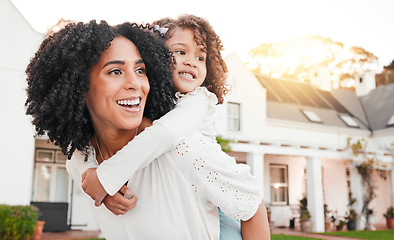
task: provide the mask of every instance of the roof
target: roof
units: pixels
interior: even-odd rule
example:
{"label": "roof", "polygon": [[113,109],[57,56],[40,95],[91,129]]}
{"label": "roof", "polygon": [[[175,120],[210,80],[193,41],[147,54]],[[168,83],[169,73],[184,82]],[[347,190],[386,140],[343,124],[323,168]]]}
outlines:
{"label": "roof", "polygon": [[373,90],[367,95],[360,98],[372,130],[379,130],[394,127],[394,123],[389,124],[389,120],[394,114],[394,83],[393,83],[382,86],[380,86]]}
{"label": "roof", "polygon": [[394,127],[394,125],[387,125],[387,123],[394,113],[394,97],[389,98],[394,95],[394,84],[379,87],[363,97],[358,97],[353,91],[338,89],[330,92],[321,90],[307,83],[303,83],[289,80],[277,79],[257,74],[255,75],[263,87],[267,89],[267,117],[269,118],[308,123],[319,124],[325,126],[331,126],[345,128],[356,128],[371,131]]}

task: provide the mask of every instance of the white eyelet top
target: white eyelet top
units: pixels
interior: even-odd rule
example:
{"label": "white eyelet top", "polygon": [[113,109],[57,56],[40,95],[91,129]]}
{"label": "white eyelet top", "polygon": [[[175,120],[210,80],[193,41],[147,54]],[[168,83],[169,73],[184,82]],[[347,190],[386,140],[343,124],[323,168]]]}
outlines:
{"label": "white eyelet top", "polygon": [[[216,96],[204,87],[200,87],[187,94],[176,93],[178,98],[175,108],[158,120],[154,121],[152,126],[147,128],[113,156],[101,164],[97,169],[99,180],[109,194],[115,194],[125,182],[129,181],[128,186],[138,199],[136,207],[123,216],[115,216],[103,206],[96,208],[90,197],[86,195],[94,210],[97,221],[104,235],[108,239],[219,239],[219,223],[218,206],[228,216],[236,219],[247,220],[254,215],[262,199],[262,189],[250,172],[249,166],[242,164],[236,164],[235,159],[222,152],[220,146],[215,139],[216,132],[213,125],[213,117],[217,100]],[[83,161],[84,154],[75,153],[71,160],[67,161],[67,169],[72,177],[77,183],[81,183],[81,175],[88,167],[97,167],[97,162],[94,155],[90,156],[87,162]]]}

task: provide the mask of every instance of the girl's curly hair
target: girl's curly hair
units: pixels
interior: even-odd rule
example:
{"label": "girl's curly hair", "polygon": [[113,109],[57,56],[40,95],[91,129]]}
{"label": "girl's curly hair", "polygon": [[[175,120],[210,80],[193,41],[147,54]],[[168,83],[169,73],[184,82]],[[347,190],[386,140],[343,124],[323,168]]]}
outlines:
{"label": "girl's curly hair", "polygon": [[227,72],[228,72],[226,64],[222,57],[221,52],[223,48],[222,42],[210,24],[206,19],[192,15],[187,14],[179,16],[177,19],[167,18],[163,18],[152,23],[152,25],[157,25],[165,28],[169,28],[169,30],[165,35],[166,39],[171,38],[172,33],[178,28],[186,28],[192,30],[197,44],[201,45],[207,50],[207,58],[206,62],[207,70],[207,75],[205,80],[202,85],[206,87],[210,91],[216,94],[219,104],[223,103],[224,97],[230,90],[230,86],[227,82]]}
{"label": "girl's curly hair", "polygon": [[101,54],[109,47],[112,40],[117,36],[124,36],[133,42],[137,47],[146,66],[150,87],[150,91],[145,108],[144,115],[152,120],[159,118],[170,110],[174,105],[171,66],[170,67],[171,56],[163,42],[144,30],[136,24],[125,23],[112,28],[104,21],[97,23],[94,19],[88,23],[70,23],[59,31],[49,36],[44,40],[27,67],[26,71],[28,87],[27,86],[26,114],[33,116],[32,122],[35,126],[36,134],[41,135],[46,133],[51,141],[61,148],[63,153],[70,158],[76,149],[89,153],[89,143],[94,133],[92,122],[86,104],[86,93],[89,89],[90,83],[89,75],[92,66],[99,62]]}

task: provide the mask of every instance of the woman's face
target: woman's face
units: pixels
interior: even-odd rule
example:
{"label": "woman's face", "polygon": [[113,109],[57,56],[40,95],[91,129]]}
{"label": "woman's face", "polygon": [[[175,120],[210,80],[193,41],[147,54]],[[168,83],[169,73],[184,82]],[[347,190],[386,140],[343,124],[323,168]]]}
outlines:
{"label": "woman's face", "polygon": [[172,51],[176,61],[176,68],[173,75],[173,80],[176,90],[184,93],[192,91],[203,83],[205,79],[207,74],[206,61],[206,51],[201,45],[197,45],[196,41],[194,37],[194,33],[190,29],[184,28],[178,28],[172,33],[170,37],[166,42],[167,47]]}
{"label": "woman's face", "polygon": [[145,72],[145,65],[136,47],[131,41],[124,37],[116,37],[111,43],[110,47],[103,52],[98,63],[92,67],[90,74],[90,88],[87,94],[87,106],[95,128],[106,131],[116,130],[131,130],[137,128],[141,122],[146,101],[150,88],[149,82]]}

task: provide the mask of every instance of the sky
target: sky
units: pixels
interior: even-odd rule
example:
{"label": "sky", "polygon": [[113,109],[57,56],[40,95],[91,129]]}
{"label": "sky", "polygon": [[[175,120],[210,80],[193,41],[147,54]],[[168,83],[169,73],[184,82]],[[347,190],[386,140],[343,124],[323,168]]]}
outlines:
{"label": "sky", "polygon": [[382,66],[390,63],[394,58],[394,39],[393,14],[394,0],[236,0],[202,0],[196,1],[176,0],[39,0],[11,0],[37,32],[45,32],[48,27],[54,25],[61,18],[80,21],[88,21],[92,19],[105,20],[111,24],[117,24],[125,21],[145,23],[164,17],[176,17],[184,13],[193,14],[208,19],[211,24],[221,39],[225,49],[224,55],[235,51],[244,61],[250,49],[262,43],[272,43],[289,39],[296,36],[302,36],[308,34],[320,35],[342,43],[346,46],[356,46],[361,47],[377,56]]}

